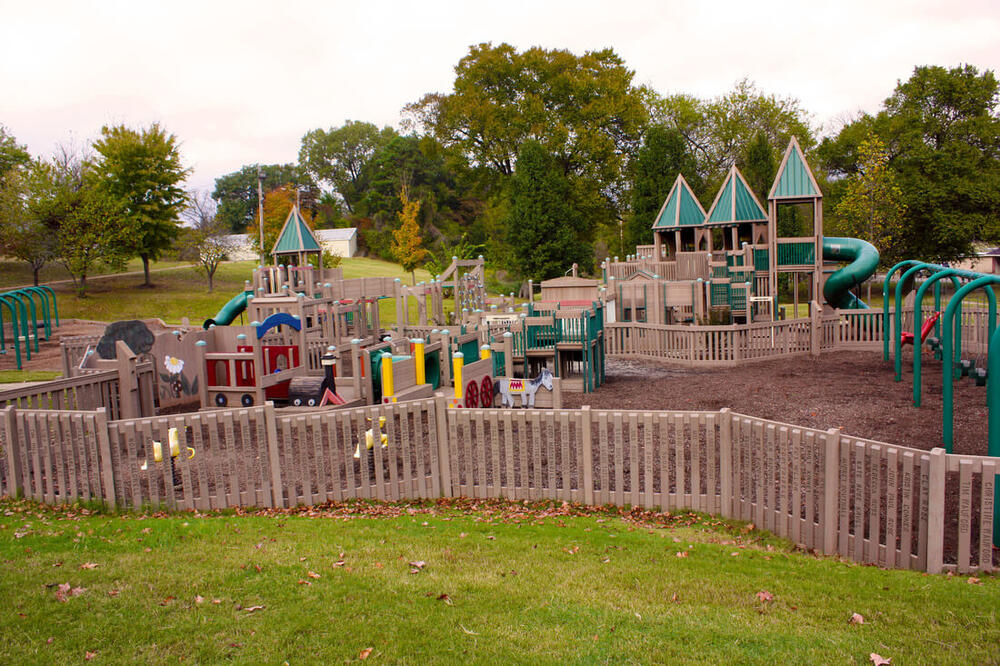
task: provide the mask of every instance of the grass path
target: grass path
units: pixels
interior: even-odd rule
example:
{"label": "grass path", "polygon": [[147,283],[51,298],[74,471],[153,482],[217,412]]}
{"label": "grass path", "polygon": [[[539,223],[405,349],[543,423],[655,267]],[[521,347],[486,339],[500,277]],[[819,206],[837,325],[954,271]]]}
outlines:
{"label": "grass path", "polygon": [[[90,652],[101,663],[169,662],[338,663],[359,660],[413,664],[466,662],[511,663],[867,663],[873,651],[898,663],[984,663],[996,660],[1000,581],[881,570],[795,551],[785,541],[696,514],[636,515],[493,502],[389,505],[360,503],[265,515],[87,515],[78,508],[55,510],[9,499],[0,503],[0,658],[5,664],[82,662]],[[854,612],[863,616],[864,624],[849,623]]]}

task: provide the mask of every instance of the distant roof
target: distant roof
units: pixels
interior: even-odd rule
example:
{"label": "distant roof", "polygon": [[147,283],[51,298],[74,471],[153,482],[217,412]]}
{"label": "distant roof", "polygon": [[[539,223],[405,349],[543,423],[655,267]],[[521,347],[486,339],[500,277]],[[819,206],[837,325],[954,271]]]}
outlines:
{"label": "distant roof", "polygon": [[706,213],[681,174],[678,175],[653,224],[652,229],[664,229],[682,226],[693,226],[702,224],[705,220]]}
{"label": "distant roof", "polygon": [[768,196],[769,199],[792,198],[811,198],[822,197],[822,194],[808,165],[795,136],[790,139],[776,177]]}
{"label": "distant roof", "polygon": [[730,224],[748,222],[768,222],[768,216],[738,169],[734,164],[728,174],[707,215],[706,224]]}
{"label": "distant roof", "polygon": [[540,286],[543,288],[554,287],[572,287],[576,286],[589,287],[596,287],[598,284],[598,280],[569,276],[563,276],[542,281]]}
{"label": "distant roof", "polygon": [[300,252],[317,252],[321,251],[319,243],[311,229],[299,212],[298,207],[293,205],[271,254],[292,254]]}
{"label": "distant roof", "polygon": [[314,235],[321,241],[333,241],[350,240],[355,237],[357,233],[357,228],[322,229],[315,230]]}

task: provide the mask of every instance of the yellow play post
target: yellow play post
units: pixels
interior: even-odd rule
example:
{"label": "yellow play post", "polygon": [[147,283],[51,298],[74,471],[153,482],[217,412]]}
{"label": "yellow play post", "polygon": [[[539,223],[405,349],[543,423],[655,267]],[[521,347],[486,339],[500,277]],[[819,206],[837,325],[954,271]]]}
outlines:
{"label": "yellow play post", "polygon": [[390,403],[394,403],[397,401],[394,393],[393,370],[393,363],[392,355],[388,353],[384,353],[381,357],[382,402],[385,404]]}
{"label": "yellow play post", "polygon": [[419,385],[426,383],[426,378],[425,357],[424,353],[425,343],[420,337],[412,340],[415,365],[416,384]]}
{"label": "yellow play post", "polygon": [[491,357],[491,349],[489,345],[483,345],[480,349],[480,360],[487,359]]}
{"label": "yellow play post", "polygon": [[464,364],[464,356],[462,352],[456,352],[453,356],[453,374],[454,396],[451,402],[451,406],[456,407],[462,406],[463,398],[463,388],[462,375]]}

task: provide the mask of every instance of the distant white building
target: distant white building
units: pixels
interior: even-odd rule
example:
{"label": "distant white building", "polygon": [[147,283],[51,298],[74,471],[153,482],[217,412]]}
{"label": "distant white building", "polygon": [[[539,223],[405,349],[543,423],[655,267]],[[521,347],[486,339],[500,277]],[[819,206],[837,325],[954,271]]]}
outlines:
{"label": "distant white building", "polygon": [[356,253],[357,249],[357,228],[339,228],[337,229],[319,229],[314,232],[325,252],[347,258],[353,257]]}
{"label": "distant white building", "polygon": [[[347,258],[355,256],[357,249],[357,228],[340,228],[338,229],[322,229],[313,231],[325,252]],[[259,259],[259,255],[255,252],[247,234],[233,234],[224,237],[223,241],[228,249],[227,253],[230,261],[247,261]]]}

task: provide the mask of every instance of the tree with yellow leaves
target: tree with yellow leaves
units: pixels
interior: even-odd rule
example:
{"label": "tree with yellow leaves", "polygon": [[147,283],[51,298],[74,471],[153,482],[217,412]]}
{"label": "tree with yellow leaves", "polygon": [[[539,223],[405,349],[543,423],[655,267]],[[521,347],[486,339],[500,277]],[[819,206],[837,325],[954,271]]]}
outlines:
{"label": "tree with yellow leaves", "polygon": [[421,205],[420,199],[410,199],[408,189],[405,185],[401,188],[399,197],[402,204],[402,209],[398,216],[401,224],[399,228],[393,231],[393,242],[391,248],[393,254],[405,270],[411,273],[411,281],[415,284],[415,269],[424,259],[428,255],[428,251],[422,247],[422,240],[417,219]]}
{"label": "tree with yellow leaves", "polygon": [[[269,264],[271,260],[270,253],[278,239],[279,234],[292,208],[296,202],[296,194],[295,185],[287,184],[264,194],[264,249]],[[258,222],[255,215],[255,224],[247,226],[246,231],[250,242],[255,252],[259,253],[260,249],[258,238]],[[300,216],[313,228],[313,218],[309,211],[300,208]]]}

